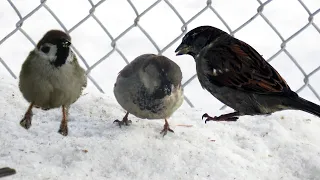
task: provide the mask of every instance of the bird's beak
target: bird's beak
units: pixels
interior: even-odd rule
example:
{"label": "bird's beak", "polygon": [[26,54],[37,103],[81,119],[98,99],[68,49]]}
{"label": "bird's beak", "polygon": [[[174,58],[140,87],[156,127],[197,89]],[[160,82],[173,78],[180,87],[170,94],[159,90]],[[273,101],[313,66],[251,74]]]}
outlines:
{"label": "bird's beak", "polygon": [[175,51],[176,55],[176,56],[186,54],[190,51],[190,46],[184,45],[186,44],[181,43]]}

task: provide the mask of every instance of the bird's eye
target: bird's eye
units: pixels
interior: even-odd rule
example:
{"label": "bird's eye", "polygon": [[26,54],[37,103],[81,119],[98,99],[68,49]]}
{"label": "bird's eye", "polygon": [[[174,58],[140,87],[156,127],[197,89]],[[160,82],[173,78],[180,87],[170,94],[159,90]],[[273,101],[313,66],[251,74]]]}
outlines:
{"label": "bird's eye", "polygon": [[41,51],[45,53],[48,53],[50,49],[51,48],[47,46],[43,46],[42,48],[41,46]]}

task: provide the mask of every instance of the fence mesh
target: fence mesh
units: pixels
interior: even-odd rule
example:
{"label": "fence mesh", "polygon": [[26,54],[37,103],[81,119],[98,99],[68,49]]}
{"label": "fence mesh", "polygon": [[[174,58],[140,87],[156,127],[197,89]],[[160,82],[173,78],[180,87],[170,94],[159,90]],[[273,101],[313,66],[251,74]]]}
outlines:
{"label": "fence mesh", "polygon": [[[181,39],[188,30],[188,25],[206,11],[212,11],[216,17],[220,20],[232,36],[233,36],[240,31],[258,17],[261,17],[277,35],[280,38],[281,42],[279,49],[274,55],[267,59],[267,61],[271,61],[281,53],[286,54],[296,67],[300,70],[304,77],[304,83],[301,87],[297,89],[298,93],[308,86],[311,91],[320,102],[320,95],[310,83],[309,79],[320,70],[320,66],[314,68],[311,72],[307,73],[305,71],[291,53],[286,48],[287,43],[291,41],[308,27],[311,26],[320,34],[320,29],[314,21],[315,17],[319,14],[320,8],[313,12],[312,13],[302,0],[297,0],[306,12],[308,15],[305,25],[301,27],[288,38],[284,38],[283,36],[267,17],[264,13],[264,9],[272,3],[272,0],[268,0],[264,2],[257,0],[259,4],[257,7],[257,12],[243,24],[233,30],[228,23],[213,5],[211,0],[203,1],[203,8],[189,19],[185,19],[179,12],[175,6],[168,0],[157,0],[143,11],[140,14],[135,5],[134,1],[127,0],[128,5],[132,8],[135,14],[135,17],[131,25],[128,27],[116,37],[112,36],[108,29],[95,14],[95,11],[108,0],[101,0],[95,3],[91,0],[88,0],[91,6],[88,14],[71,28],[67,29],[66,27],[47,3],[48,0],[41,0],[37,6],[23,17],[15,4],[15,2],[11,0],[6,0],[8,2],[15,12],[19,19],[12,31],[4,37],[0,37],[0,46],[12,36],[19,31],[35,46],[36,43],[23,28],[24,22],[34,14],[41,9],[44,9],[49,12],[65,32],[70,33],[77,29],[82,24],[89,19],[93,19],[102,29],[110,39],[112,49],[108,52],[99,60],[90,66],[86,59],[81,54],[73,44],[72,48],[84,64],[86,66],[88,77],[90,80],[99,91],[103,93],[103,89],[99,85],[99,83],[89,73],[114,53],[118,53],[128,65],[129,62],[125,55],[117,46],[117,42],[125,35],[133,29],[135,28],[139,29],[152,44],[160,55],[162,54],[175,43]],[[181,22],[181,33],[163,48],[160,48],[154,39],[144,28],[139,22],[140,18],[146,15],[149,11],[158,6],[160,2],[164,2],[167,6],[167,8],[171,9]],[[6,62],[8,60],[0,58],[0,62],[13,78],[17,79],[17,76],[12,69]],[[186,86],[196,79],[196,75],[194,75],[184,82],[183,86]],[[186,95],[185,98],[186,102],[192,107],[195,107]]]}

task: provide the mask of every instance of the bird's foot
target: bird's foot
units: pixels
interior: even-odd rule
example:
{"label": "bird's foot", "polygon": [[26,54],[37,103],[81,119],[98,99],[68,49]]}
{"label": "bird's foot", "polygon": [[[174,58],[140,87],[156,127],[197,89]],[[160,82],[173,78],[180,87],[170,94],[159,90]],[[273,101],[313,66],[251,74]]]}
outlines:
{"label": "bird's foot", "polygon": [[20,122],[20,124],[23,128],[28,129],[31,127],[31,122],[33,114],[31,111],[29,112],[27,112],[24,116],[23,118]]}
{"label": "bird's foot", "polygon": [[162,134],[163,132],[163,138],[167,133],[168,131],[173,133],[175,132],[171,129],[170,128],[168,123],[166,119],[165,122],[163,130],[159,133]]}
{"label": "bird's foot", "polygon": [[206,113],[204,115],[203,113],[202,119],[205,118],[206,118],[205,123],[208,121],[237,121],[238,117],[236,117],[232,114],[234,113],[226,114],[222,115],[217,117],[217,116],[212,117],[210,116]]}
{"label": "bird's foot", "polygon": [[68,127],[61,126],[59,130],[58,129],[58,133],[59,133],[64,136],[67,136],[68,134]]}
{"label": "bird's foot", "polygon": [[131,120],[128,120],[127,116],[125,116],[122,121],[118,120],[117,118],[113,123],[117,122],[120,128],[121,128],[122,124],[123,125],[129,126],[132,122]]}

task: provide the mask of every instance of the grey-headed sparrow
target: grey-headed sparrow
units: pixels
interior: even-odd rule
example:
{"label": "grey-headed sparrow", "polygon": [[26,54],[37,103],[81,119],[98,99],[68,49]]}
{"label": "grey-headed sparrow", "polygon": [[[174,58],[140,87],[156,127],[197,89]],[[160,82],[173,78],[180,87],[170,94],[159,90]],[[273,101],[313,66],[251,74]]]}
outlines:
{"label": "grey-headed sparrow", "polygon": [[179,66],[171,60],[164,56],[160,56],[152,54],[145,54],[139,56],[121,70],[114,86],[114,94],[118,102],[127,112],[122,121],[115,120],[120,126],[124,124],[128,126],[131,121],[127,119],[129,114],[133,114],[137,117],[144,119],[165,119],[164,129],[161,132],[163,136],[167,134],[167,131],[174,132],[169,126],[167,119],[180,107],[183,101],[183,89],[181,85],[182,73]]}

